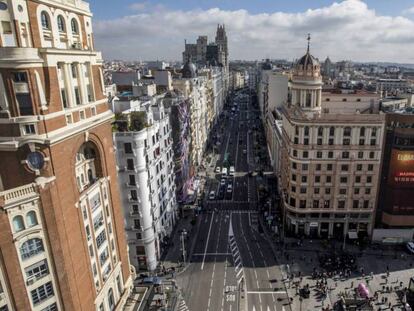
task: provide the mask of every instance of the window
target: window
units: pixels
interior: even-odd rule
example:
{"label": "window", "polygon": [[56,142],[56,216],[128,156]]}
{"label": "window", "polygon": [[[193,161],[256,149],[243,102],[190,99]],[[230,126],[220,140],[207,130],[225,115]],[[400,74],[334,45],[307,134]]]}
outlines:
{"label": "window", "polygon": [[323,127],[318,127],[318,131],[317,135],[319,136],[323,136]]}
{"label": "window", "polygon": [[315,176],[315,183],[320,183],[321,177],[319,176]]}
{"label": "window", "polygon": [[366,188],[365,190],[365,194],[370,194],[371,192],[371,188]]}
{"label": "window", "polygon": [[134,186],[136,185],[135,175],[129,175],[129,185]]}
{"label": "window", "polygon": [[341,209],[345,208],[345,201],[343,200],[339,200],[338,203],[338,208]]}
{"label": "window", "polygon": [[20,252],[22,260],[25,260],[30,258],[38,254],[39,253],[44,251],[44,248],[42,240],[38,238],[33,238],[23,243],[20,248]]}
{"label": "window", "polygon": [[320,192],[320,188],[314,188],[314,194],[319,194]]}
{"label": "window", "polygon": [[304,145],[309,145],[309,138],[304,138]]}
{"label": "window", "polygon": [[329,138],[328,143],[328,145],[333,145],[334,143],[334,139],[333,138]]}
{"label": "window", "polygon": [[42,311],[58,311],[57,305],[58,304],[54,303],[41,310]]}
{"label": "window", "polygon": [[41,20],[42,28],[45,30],[50,30],[50,20],[48,14],[46,12],[42,12],[41,15]]}
{"label": "window", "polygon": [[306,126],[304,128],[304,136],[309,136],[309,128],[310,127]]}
{"label": "window", "polygon": [[291,186],[291,192],[294,192],[295,194],[296,190],[296,186]]}
{"label": "window", "polygon": [[320,171],[321,169],[321,164],[316,164],[316,168],[315,169],[316,171]]}
{"label": "window", "polygon": [[347,164],[343,164],[342,166],[341,164],[341,171],[348,171],[349,167]]}
{"label": "window", "polygon": [[366,181],[367,183],[371,183],[372,181],[372,176],[367,176]]}
{"label": "window", "polygon": [[347,177],[341,177],[340,179],[340,183],[347,183]]}
{"label": "window", "polygon": [[344,137],[350,137],[351,135],[351,128],[349,127],[345,127],[344,130],[344,135],[343,133]]}
{"label": "window", "polygon": [[361,146],[365,144],[365,139],[359,139],[359,145],[361,145]]}
{"label": "window", "polygon": [[141,229],[140,220],[138,219],[134,219],[134,227],[135,229],[139,229],[140,230]]}
{"label": "window", "polygon": [[328,158],[331,158],[329,159],[333,158],[334,153],[331,151],[329,151],[328,154]]}
{"label": "window", "polygon": [[368,164],[368,171],[373,171],[373,164]]}
{"label": "window", "polygon": [[112,288],[110,288],[108,292],[108,302],[109,308],[111,311],[115,309],[115,301]]}
{"label": "window", "polygon": [[350,145],[350,139],[348,138],[344,138],[343,141],[343,145]]}
{"label": "window", "polygon": [[134,163],[133,159],[127,159],[127,169],[130,170],[134,170]]}
{"label": "window", "polygon": [[57,18],[57,23],[59,32],[65,32],[65,21],[62,15],[59,15]]}
{"label": "window", "polygon": [[100,248],[106,240],[106,233],[104,229],[96,238],[97,249],[98,248]]}
{"label": "window", "polygon": [[292,174],[292,179],[291,177],[292,181],[296,181],[296,174]]}
{"label": "window", "polygon": [[299,208],[303,208],[302,209],[306,208],[306,200],[300,200]]}
{"label": "window", "polygon": [[302,169],[303,171],[307,171],[308,169],[308,164],[302,164]]}
{"label": "window", "polygon": [[117,288],[119,293],[122,294],[123,290],[123,287],[121,281],[120,275],[119,274],[116,278]]}
{"label": "window", "polygon": [[124,149],[126,154],[131,154],[133,153],[132,148],[132,144],[130,143],[124,143]]}
{"label": "window", "polygon": [[324,203],[324,208],[330,208],[330,200],[325,200]]}
{"label": "window", "polygon": [[375,152],[371,151],[369,154],[369,158],[372,159],[376,158],[375,157]]}
{"label": "window", "polygon": [[52,282],[49,282],[31,291],[31,296],[33,304],[34,305],[36,305],[42,302],[48,298],[52,296],[54,296],[54,292],[52,284]]}
{"label": "window", "polygon": [[295,126],[295,135],[299,135],[299,127],[297,126]]}
{"label": "window", "polygon": [[375,146],[376,144],[376,139],[375,138],[370,140],[370,144],[371,146]]}
{"label": "window", "polygon": [[109,250],[107,246],[102,252],[102,253],[99,254],[99,258],[101,267],[106,263],[109,257]]}
{"label": "window", "polygon": [[301,179],[302,183],[306,183],[307,181],[307,176],[302,176]]}
{"label": "window", "polygon": [[309,154],[308,151],[303,151],[303,158],[308,158]]}
{"label": "window", "polygon": [[346,195],[346,189],[339,189],[339,194],[342,195]]}
{"label": "window", "polygon": [[72,78],[75,79],[76,79],[78,75],[77,68],[76,64],[72,64],[71,66]]}
{"label": "window", "polygon": [[317,141],[317,145],[322,145],[323,141],[322,142],[322,138],[318,138]]}
{"label": "window", "polygon": [[319,208],[319,200],[313,200],[313,208]]}
{"label": "window", "polygon": [[295,207],[296,207],[296,202],[295,198],[290,198],[290,203],[289,201],[290,206]]}
{"label": "window", "polygon": [[358,158],[361,159],[362,159],[364,154],[363,151],[359,151],[361,152],[358,152]]}
{"label": "window", "polygon": [[361,176],[356,176],[355,179],[355,183],[360,183],[361,181]]}
{"label": "window", "polygon": [[41,261],[26,268],[25,267],[25,272],[27,280],[26,281],[28,285],[30,285],[34,282],[49,274],[48,266],[47,263],[46,259]]}
{"label": "window", "polygon": [[322,158],[322,154],[323,156],[322,151],[317,151],[317,155],[316,153],[317,157],[318,158]]}
{"label": "window", "polygon": [[332,171],[333,167],[333,165],[331,164],[327,164],[327,169],[328,171]]}
{"label": "window", "polygon": [[329,132],[329,136],[334,136],[335,134],[335,128],[334,127],[330,127]]}
{"label": "window", "polygon": [[358,188],[354,188],[354,194],[358,195],[360,193],[360,189]]}
{"label": "window", "polygon": [[297,163],[293,162],[292,165],[292,169],[297,169]]}
{"label": "window", "polygon": [[333,176],[326,176],[326,183],[331,183],[332,177]]}
{"label": "window", "polygon": [[85,112],[86,111],[82,110],[79,112],[80,116],[80,120],[84,120],[85,118]]}
{"label": "window", "polygon": [[79,31],[78,24],[75,18],[72,18],[71,23],[71,29],[73,34],[79,34]]}
{"label": "window", "polygon": [[78,87],[74,87],[75,97],[76,105],[80,105],[81,104],[81,100],[80,96],[79,89]]}
{"label": "window", "polygon": [[67,97],[66,98],[66,93],[65,89],[62,89],[60,90],[61,94],[62,103],[64,108],[68,108]]}
{"label": "window", "polygon": [[363,208],[366,209],[370,208],[369,207],[369,200],[364,200],[363,204]]}
{"label": "window", "polygon": [[307,190],[307,188],[303,187],[300,188],[300,193],[302,194],[306,194]]}
{"label": "window", "polygon": [[357,164],[356,166],[356,170],[359,171],[361,171],[363,166],[362,164]]}
{"label": "window", "polygon": [[23,130],[24,128],[24,135],[27,135],[36,134],[36,132],[35,125],[33,124],[25,124]]}
{"label": "window", "polygon": [[298,150],[293,150],[293,156],[296,157],[297,157],[298,152],[296,151]]}
{"label": "window", "polygon": [[24,221],[22,216],[19,215],[14,217],[12,223],[13,221],[13,228],[15,233],[19,232],[25,229]]}
{"label": "window", "polygon": [[34,226],[38,224],[38,223],[35,211],[29,211],[26,215],[26,221],[27,225],[29,228]]}
{"label": "window", "polygon": [[331,190],[330,188],[325,188],[325,194],[330,194]]}
{"label": "window", "polygon": [[372,128],[371,135],[371,137],[376,137],[377,135],[377,128]]}
{"label": "window", "polygon": [[294,137],[294,144],[298,144],[299,142],[299,141],[298,137]]}
{"label": "window", "polygon": [[365,135],[365,127],[361,127],[360,130],[360,137],[366,136]]}
{"label": "window", "polygon": [[347,152],[342,152],[342,158],[347,159],[349,159],[350,154],[348,153],[350,152],[345,151]]}
{"label": "window", "polygon": [[355,209],[359,208],[359,201],[357,200],[353,200],[353,208]]}

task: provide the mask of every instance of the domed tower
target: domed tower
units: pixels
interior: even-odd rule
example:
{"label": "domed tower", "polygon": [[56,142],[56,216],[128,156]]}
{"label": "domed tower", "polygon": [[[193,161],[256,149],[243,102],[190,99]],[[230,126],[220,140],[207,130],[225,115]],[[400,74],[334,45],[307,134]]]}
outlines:
{"label": "domed tower", "polygon": [[181,72],[183,78],[188,79],[196,78],[197,74],[196,73],[196,67],[193,63],[188,60],[184,65]]}
{"label": "domed tower", "polygon": [[309,48],[310,40],[310,35],[308,35],[308,45],[306,54],[298,60],[294,67],[291,86],[292,104],[299,106],[306,112],[315,113],[313,112],[320,113],[321,107],[322,78],[320,70],[320,64],[318,60],[310,54]]}

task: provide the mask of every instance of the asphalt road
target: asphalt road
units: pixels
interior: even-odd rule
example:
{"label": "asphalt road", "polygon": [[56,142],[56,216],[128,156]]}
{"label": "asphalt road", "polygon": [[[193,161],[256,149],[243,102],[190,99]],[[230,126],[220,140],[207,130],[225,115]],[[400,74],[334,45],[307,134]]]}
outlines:
{"label": "asphalt road", "polygon": [[[233,114],[227,112],[228,117],[223,117],[217,127],[217,139],[221,144],[217,146],[216,165],[207,169],[206,193],[203,211],[200,215],[200,226],[195,248],[188,267],[177,279],[179,285],[188,310],[201,311],[235,310],[290,311],[280,269],[276,262],[270,246],[263,236],[259,233],[256,208],[257,194],[255,177],[249,176],[248,172],[255,169],[252,146],[253,135],[252,128],[259,111],[252,109],[250,102],[238,103],[239,112]],[[224,179],[225,185],[221,186],[221,173],[216,173],[216,167],[222,168],[226,153],[231,166],[235,167],[235,175]],[[211,200],[207,198],[212,190],[216,197]],[[233,190],[227,192],[228,183],[232,184]]]}

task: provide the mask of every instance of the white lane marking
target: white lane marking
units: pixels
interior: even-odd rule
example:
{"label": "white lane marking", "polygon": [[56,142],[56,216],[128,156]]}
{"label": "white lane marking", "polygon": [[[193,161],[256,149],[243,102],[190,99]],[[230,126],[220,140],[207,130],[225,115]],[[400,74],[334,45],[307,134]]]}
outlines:
{"label": "white lane marking", "polygon": [[213,210],[212,217],[210,223],[209,231],[208,232],[207,241],[204,253],[203,262],[202,260],[201,270],[203,270],[205,261],[205,257],[206,257],[208,245],[209,243],[209,239],[211,231],[213,221],[214,217],[214,212]]}
{"label": "white lane marking", "polygon": [[286,294],[286,291],[247,291],[247,294],[260,294],[258,295],[265,294],[272,294],[270,295],[277,294]]}
{"label": "white lane marking", "polygon": [[197,254],[193,254],[193,256],[205,256],[203,255],[212,256],[228,256],[233,254],[231,253],[195,253]]}

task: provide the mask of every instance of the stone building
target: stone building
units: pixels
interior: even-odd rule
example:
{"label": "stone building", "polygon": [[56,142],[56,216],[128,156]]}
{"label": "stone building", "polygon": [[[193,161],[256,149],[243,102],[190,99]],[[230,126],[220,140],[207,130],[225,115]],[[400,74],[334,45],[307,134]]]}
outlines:
{"label": "stone building", "polygon": [[123,226],[123,217],[119,197],[111,127],[112,112],[108,110],[104,89],[101,54],[94,49],[91,14],[88,3],[80,0],[2,0],[0,4],[0,138],[0,221],[1,225],[0,240],[0,310],[121,310],[133,286]]}

